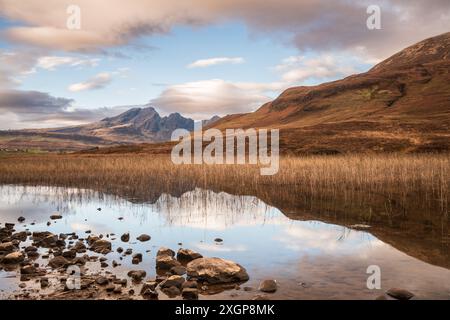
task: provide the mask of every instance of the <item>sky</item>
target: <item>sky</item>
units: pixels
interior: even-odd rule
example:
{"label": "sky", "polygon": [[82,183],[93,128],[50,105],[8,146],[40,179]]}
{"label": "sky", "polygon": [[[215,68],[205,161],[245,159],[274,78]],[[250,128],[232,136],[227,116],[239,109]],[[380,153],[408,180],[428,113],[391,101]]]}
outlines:
{"label": "sky", "polygon": [[[264,103],[276,98],[283,90],[294,86],[315,85],[365,71],[396,52],[423,39],[450,31],[450,2],[446,0],[384,0],[380,1],[320,0],[124,0],[0,0],[0,129],[55,127],[87,123],[118,114],[134,106],[152,105],[163,115],[177,112],[196,120],[207,119],[213,116],[254,111]],[[368,10],[375,5],[380,9],[380,28],[368,29],[367,20],[374,17],[374,11]]]}

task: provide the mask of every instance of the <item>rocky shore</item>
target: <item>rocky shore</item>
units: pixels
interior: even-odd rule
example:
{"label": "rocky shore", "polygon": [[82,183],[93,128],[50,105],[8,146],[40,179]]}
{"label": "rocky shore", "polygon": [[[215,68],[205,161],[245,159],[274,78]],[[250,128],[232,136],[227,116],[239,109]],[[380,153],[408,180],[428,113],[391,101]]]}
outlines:
{"label": "rocky shore", "polygon": [[[18,224],[12,223],[0,224],[0,270],[16,274],[18,288],[7,297],[11,299],[152,299],[167,298],[198,299],[200,295],[210,295],[228,290],[240,290],[242,284],[249,280],[249,275],[244,267],[235,262],[215,257],[204,257],[201,253],[185,248],[179,248],[176,252],[169,248],[162,247],[157,251],[154,265],[155,277],[146,277],[150,270],[138,269],[146,253],[133,252],[133,248],[125,249],[112,241],[118,238],[124,245],[134,240],[145,243],[151,240],[151,236],[146,234],[134,236],[127,232],[118,237],[113,233],[96,235],[87,230],[84,234],[70,233],[55,234],[48,231],[30,231],[24,217],[19,217]],[[116,271],[124,258],[131,258],[132,265],[137,267],[129,270],[123,275]],[[60,214],[51,214],[47,226],[62,218]],[[264,284],[260,292],[274,292],[277,288],[271,283],[269,291]],[[108,257],[113,251],[120,255],[118,261]],[[254,299],[268,298],[264,295],[259,295],[255,292]],[[254,288],[245,287],[246,293]]]}

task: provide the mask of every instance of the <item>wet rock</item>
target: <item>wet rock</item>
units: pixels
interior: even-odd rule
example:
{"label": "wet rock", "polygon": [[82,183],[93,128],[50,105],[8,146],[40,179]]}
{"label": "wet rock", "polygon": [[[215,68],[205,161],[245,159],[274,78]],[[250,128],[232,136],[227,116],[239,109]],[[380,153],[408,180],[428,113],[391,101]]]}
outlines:
{"label": "wet rock", "polygon": [[18,218],[18,222],[22,223],[26,220],[25,217],[21,216]]}
{"label": "wet rock", "polygon": [[72,264],[80,266],[82,266],[86,264],[86,260],[88,260],[84,257],[76,257],[72,260]]}
{"label": "wet rock", "polygon": [[163,255],[161,256],[157,256],[156,259],[156,269],[163,270],[169,270],[173,268],[174,267],[181,266],[181,264],[171,256],[167,255]]}
{"label": "wet rock", "polygon": [[38,248],[34,246],[28,246],[23,250],[27,253],[34,252],[38,251]]}
{"label": "wet rock", "polygon": [[62,252],[62,256],[68,259],[74,259],[76,256],[77,252],[74,250],[67,250]]}
{"label": "wet rock", "polygon": [[121,241],[124,242],[128,242],[130,238],[130,237],[129,233],[126,233],[121,236]]}
{"label": "wet rock", "polygon": [[185,274],[186,272],[186,268],[183,266],[175,266],[170,269],[170,273],[174,275],[180,275],[180,276]]}
{"label": "wet rock", "polygon": [[77,253],[81,253],[86,251],[86,247],[84,243],[81,241],[77,241],[74,245],[72,249],[76,251]]}
{"label": "wet rock", "polygon": [[204,257],[201,254],[189,249],[179,249],[177,253],[177,260],[181,262],[186,262],[186,263],[196,259]]}
{"label": "wet rock", "polygon": [[177,296],[181,294],[180,289],[174,286],[170,287],[161,289],[166,295],[172,298]]}
{"label": "wet rock", "polygon": [[214,241],[219,243],[223,242],[223,239],[219,238],[215,238]]}
{"label": "wet rock", "polygon": [[140,294],[144,299],[151,300],[157,300],[158,298],[158,294],[156,291],[157,282],[153,281],[149,281],[144,283],[141,289]]}
{"label": "wet rock", "polygon": [[261,282],[259,288],[260,291],[268,293],[272,293],[276,291],[277,289],[277,284],[275,280],[265,280]]}
{"label": "wet rock", "polygon": [[187,300],[198,300],[198,289],[194,288],[184,288],[182,291],[182,297]]}
{"label": "wet rock", "polygon": [[18,264],[24,261],[24,254],[21,252],[12,252],[3,257],[2,261],[0,261],[4,264]]}
{"label": "wet rock", "polygon": [[160,284],[161,288],[168,288],[174,286],[178,288],[181,288],[182,284],[186,281],[185,280],[183,277],[176,275],[172,275]]}
{"label": "wet rock", "polygon": [[49,286],[49,279],[46,277],[41,277],[40,282],[40,284],[41,288],[45,288]]}
{"label": "wet rock", "polygon": [[110,252],[112,247],[111,242],[107,241],[108,240],[99,239],[92,243],[92,244],[90,247],[91,250],[97,253],[106,254]]}
{"label": "wet rock", "polygon": [[406,290],[398,288],[392,288],[387,291],[386,292],[387,295],[398,300],[409,300],[414,297],[414,294]]}
{"label": "wet rock", "polygon": [[113,260],[112,263],[112,267],[115,268],[119,265],[116,261],[117,260]]}
{"label": "wet rock", "polygon": [[48,262],[48,265],[53,268],[56,269],[63,267],[65,267],[69,265],[69,261],[65,258],[62,256],[56,256]]}
{"label": "wet rock", "polygon": [[160,256],[168,256],[173,257],[175,256],[175,252],[174,251],[170,249],[165,247],[161,247],[158,251],[157,253],[157,257]]}
{"label": "wet rock", "polygon": [[119,253],[122,253],[124,249],[121,247],[119,247],[115,250]]}
{"label": "wet rock", "polygon": [[152,238],[149,235],[145,234],[141,234],[138,238],[137,236],[137,240],[142,241],[140,242],[145,242],[150,240]]}
{"label": "wet rock", "polygon": [[113,290],[117,287],[113,284],[109,284],[106,288],[107,293],[108,292],[110,292],[115,291]]}
{"label": "wet rock", "polygon": [[101,262],[101,268],[107,268],[109,266],[108,263],[104,262]]}
{"label": "wet rock", "polygon": [[13,223],[5,223],[5,227],[10,230],[14,229],[15,224]]}
{"label": "wet rock", "polygon": [[113,293],[118,294],[122,293],[122,286],[118,285],[116,285],[113,291]]}
{"label": "wet rock", "polygon": [[174,259],[175,253],[174,251],[168,248],[163,247],[158,250],[156,258],[156,268],[160,270],[169,270],[174,267],[182,265],[178,262],[178,261]]}
{"label": "wet rock", "polygon": [[99,237],[95,235],[90,234],[86,240],[89,246],[90,246],[97,241],[100,240],[100,237]]}
{"label": "wet rock", "polygon": [[131,270],[133,271],[129,271],[127,275],[134,280],[134,281],[139,282],[146,276],[146,272],[143,270]]}
{"label": "wet rock", "polygon": [[199,258],[188,263],[187,268],[187,275],[212,284],[223,283],[227,283],[247,281],[249,277],[245,269],[240,265],[232,261],[218,258]]}
{"label": "wet rock", "polygon": [[28,236],[27,232],[25,231],[21,231],[23,232],[18,232],[13,234],[11,237],[11,239],[16,240],[22,241],[26,241],[26,240]]}
{"label": "wet rock", "polygon": [[185,281],[182,285],[183,290],[185,288],[193,288],[197,289],[198,288],[198,284],[197,281],[192,280],[189,280]]}
{"label": "wet rock", "polygon": [[48,248],[56,246],[57,240],[58,242],[58,237],[50,232],[33,232],[32,237],[35,246],[45,247]]}
{"label": "wet rock", "polygon": [[62,219],[62,215],[58,214],[54,214],[50,216],[51,221],[52,220],[55,220]]}
{"label": "wet rock", "polygon": [[140,264],[138,263],[142,262],[142,260],[143,258],[141,253],[136,253],[138,254],[134,254],[132,258],[132,264]]}
{"label": "wet rock", "polygon": [[106,277],[102,276],[99,277],[95,280],[97,284],[103,286],[108,284],[109,282],[109,281]]}
{"label": "wet rock", "polygon": [[5,254],[13,252],[15,249],[15,247],[12,242],[7,242],[3,243],[0,243],[0,254]]}
{"label": "wet rock", "polygon": [[26,265],[22,267],[21,266],[20,273],[22,273],[20,274],[31,275],[36,273],[36,268],[32,265]]}

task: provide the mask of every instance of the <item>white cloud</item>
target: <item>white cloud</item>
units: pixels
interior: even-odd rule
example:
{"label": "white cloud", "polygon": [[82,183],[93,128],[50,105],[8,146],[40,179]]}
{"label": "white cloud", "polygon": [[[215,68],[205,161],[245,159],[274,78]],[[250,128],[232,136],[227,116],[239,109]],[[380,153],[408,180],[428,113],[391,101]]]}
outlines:
{"label": "white cloud", "polygon": [[241,57],[236,57],[232,58],[228,57],[217,57],[215,58],[203,59],[195,61],[187,66],[189,68],[201,68],[208,67],[221,64],[240,64],[245,62],[245,60]]}
{"label": "white cloud", "polygon": [[258,107],[263,103],[271,100],[271,98],[267,93],[275,88],[275,84],[249,83],[234,83],[219,79],[206,80],[186,83],[171,86],[164,90],[158,98],[152,100],[151,103],[159,108],[161,111],[169,113],[174,112],[179,112],[186,116],[191,117],[196,120],[209,118],[217,114],[224,115],[228,114],[252,111]]}
{"label": "white cloud", "polygon": [[37,62],[36,67],[48,70],[54,70],[60,66],[67,65],[75,67],[84,66],[89,66],[93,67],[97,66],[100,59],[87,59],[65,56],[45,56],[38,58]]}
{"label": "white cloud", "polygon": [[110,73],[104,72],[106,73],[100,73],[84,82],[76,83],[69,86],[68,90],[72,92],[78,92],[88,90],[100,89],[105,87],[107,85],[112,81],[112,78]]}

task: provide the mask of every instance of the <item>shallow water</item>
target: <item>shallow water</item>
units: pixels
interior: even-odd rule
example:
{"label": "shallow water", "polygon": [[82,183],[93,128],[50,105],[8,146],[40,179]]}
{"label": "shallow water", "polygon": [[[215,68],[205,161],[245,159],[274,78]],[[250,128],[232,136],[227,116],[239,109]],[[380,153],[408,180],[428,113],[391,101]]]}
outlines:
{"label": "shallow water", "polygon": [[[117,247],[132,248],[134,253],[141,252],[144,256],[143,262],[136,266],[131,264],[131,256],[124,257],[121,266],[112,270],[116,273],[125,273],[131,269],[145,269],[149,279],[155,275],[155,255],[158,248],[164,246],[176,250],[181,247],[195,250],[208,257],[218,257],[235,261],[246,268],[251,279],[240,287],[252,287],[253,291],[229,290],[206,296],[200,296],[201,299],[250,299],[258,294],[257,288],[262,279],[276,279],[280,288],[270,297],[274,299],[374,299],[389,288],[398,287],[412,291],[418,299],[450,299],[450,269],[432,265],[410,256],[382,241],[370,233],[332,224],[312,220],[308,221],[291,220],[279,210],[252,196],[239,196],[198,189],[185,193],[180,198],[164,194],[154,203],[139,203],[87,190],[41,187],[1,186],[0,191],[0,222],[17,222],[18,216],[24,216],[26,228],[16,224],[16,230],[49,231],[56,234],[76,232],[81,237],[87,237],[85,231],[90,230],[94,234],[115,234],[117,239],[113,241],[113,251],[106,256],[109,263],[114,259],[119,261],[120,255],[115,251]],[[1,270],[0,275],[0,297],[7,298],[18,289],[18,278],[14,277],[16,271],[8,272]],[[366,271],[371,264],[381,268],[381,289],[368,290],[366,282],[369,275]],[[50,215],[56,212],[62,214],[64,218],[46,225]],[[142,243],[133,239],[143,233],[151,235],[151,241]],[[132,237],[129,243],[120,242],[120,235],[128,231]],[[214,242],[215,237],[223,239],[221,243]]]}

